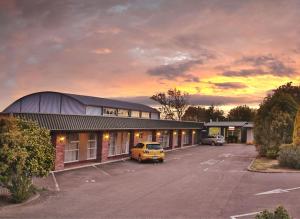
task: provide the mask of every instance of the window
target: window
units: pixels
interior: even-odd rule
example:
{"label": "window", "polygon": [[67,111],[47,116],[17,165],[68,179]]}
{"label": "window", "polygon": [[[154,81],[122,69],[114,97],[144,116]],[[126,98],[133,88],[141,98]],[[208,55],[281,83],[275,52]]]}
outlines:
{"label": "window", "polygon": [[131,111],[131,117],[135,117],[139,118],[140,116],[140,112],[138,111]]}
{"label": "window", "polygon": [[174,146],[178,146],[178,131],[174,130],[176,131],[173,131],[173,144]]}
{"label": "window", "polygon": [[129,111],[127,110],[122,109],[118,109],[118,116],[124,117],[128,117],[129,115]]}
{"label": "window", "polygon": [[109,141],[109,156],[112,156],[125,154],[129,153],[129,145],[130,133],[126,132],[112,132],[108,135],[110,136]]}
{"label": "window", "polygon": [[142,118],[150,118],[150,113],[148,112],[142,112],[141,115]]}
{"label": "window", "polygon": [[157,113],[151,113],[151,119],[159,119],[159,114]]}
{"label": "window", "polygon": [[74,133],[67,135],[66,143],[65,147],[64,160],[65,163],[77,161],[79,160],[79,134],[77,133]]}
{"label": "window", "polygon": [[163,148],[169,147],[169,132],[167,131],[163,131],[159,137],[158,136],[158,141],[161,145]]}
{"label": "window", "polygon": [[86,115],[102,115],[102,109],[99,107],[87,106],[86,109]]}
{"label": "window", "polygon": [[103,115],[116,116],[117,114],[117,109],[109,108],[104,108],[103,111]]}
{"label": "window", "polygon": [[186,145],[190,144],[190,134],[188,131],[184,133],[186,134],[183,135],[183,144]]}
{"label": "window", "polygon": [[160,144],[147,144],[147,149],[152,150],[161,150],[162,148]]}
{"label": "window", "polygon": [[90,134],[89,135],[89,136],[87,148],[87,159],[96,159],[97,147],[97,143],[96,136],[97,138],[96,134],[92,134],[94,133]]}

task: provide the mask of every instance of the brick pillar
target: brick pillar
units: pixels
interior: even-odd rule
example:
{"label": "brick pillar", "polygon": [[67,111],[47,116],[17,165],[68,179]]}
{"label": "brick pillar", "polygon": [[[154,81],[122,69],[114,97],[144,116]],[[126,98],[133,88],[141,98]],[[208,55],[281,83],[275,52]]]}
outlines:
{"label": "brick pillar", "polygon": [[156,142],[157,138],[156,137],[156,131],[154,129],[152,132],[152,141],[155,142]]}
{"label": "brick pillar", "polygon": [[131,154],[131,150],[135,145],[134,139],[135,140],[134,132],[132,129],[130,132],[129,147],[129,154]]}
{"label": "brick pillar", "polygon": [[55,147],[56,151],[55,156],[55,170],[63,170],[64,168],[64,150],[66,142],[66,135],[61,134],[57,134],[56,136],[55,134]]}
{"label": "brick pillar", "polygon": [[182,138],[182,130],[179,130],[178,133],[178,147],[182,147],[182,141],[183,143]]}
{"label": "brick pillar", "polygon": [[188,131],[187,133],[189,136],[188,135],[189,139],[189,144],[192,145],[193,145],[193,135],[192,130]]}
{"label": "brick pillar", "polygon": [[105,133],[107,132],[103,133],[102,148],[101,158],[101,162],[104,162],[108,160],[109,150],[109,137],[110,139],[109,133]]}
{"label": "brick pillar", "polygon": [[103,132],[98,132],[97,135],[97,153],[96,158],[97,162],[101,162],[102,160],[102,148],[103,136]]}
{"label": "brick pillar", "polygon": [[169,148],[172,149],[174,148],[173,143],[173,130],[170,130],[169,133]]}

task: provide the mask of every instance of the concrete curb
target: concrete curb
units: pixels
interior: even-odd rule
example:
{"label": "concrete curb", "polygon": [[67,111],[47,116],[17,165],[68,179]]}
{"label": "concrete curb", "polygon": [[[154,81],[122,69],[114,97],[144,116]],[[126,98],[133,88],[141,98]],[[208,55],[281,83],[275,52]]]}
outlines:
{"label": "concrete curb", "polygon": [[253,163],[254,163],[257,158],[255,157],[248,166],[247,169],[247,171],[251,172],[262,173],[272,173],[270,174],[275,173],[300,173],[300,171],[284,170],[274,170],[276,169],[272,170],[257,170],[252,168]]}
{"label": "concrete curb", "polygon": [[18,204],[11,204],[6,206],[0,207],[0,211],[4,209],[8,209],[16,207],[20,207],[28,204],[36,200],[40,197],[40,193],[37,192],[34,196],[30,197],[29,199],[22,203]]}

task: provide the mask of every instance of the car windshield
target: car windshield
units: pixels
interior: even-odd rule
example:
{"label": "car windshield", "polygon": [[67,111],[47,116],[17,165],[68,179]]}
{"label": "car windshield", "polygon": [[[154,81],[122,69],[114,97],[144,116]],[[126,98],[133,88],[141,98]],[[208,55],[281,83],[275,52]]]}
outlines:
{"label": "car windshield", "polygon": [[160,144],[147,144],[147,149],[152,150],[158,150],[162,149]]}

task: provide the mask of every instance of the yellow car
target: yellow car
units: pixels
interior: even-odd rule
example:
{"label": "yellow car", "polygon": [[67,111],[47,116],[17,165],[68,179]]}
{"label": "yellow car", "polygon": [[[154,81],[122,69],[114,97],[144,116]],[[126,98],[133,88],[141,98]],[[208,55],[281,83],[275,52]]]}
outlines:
{"label": "yellow car", "polygon": [[140,162],[147,160],[156,160],[162,162],[164,161],[165,155],[164,151],[160,144],[157,142],[141,142],[131,149],[131,158],[139,161]]}

